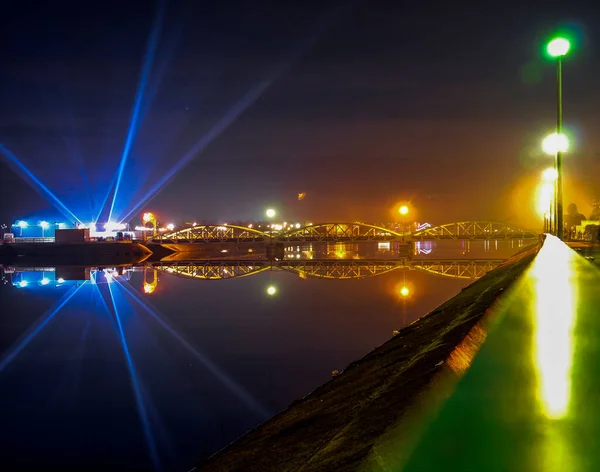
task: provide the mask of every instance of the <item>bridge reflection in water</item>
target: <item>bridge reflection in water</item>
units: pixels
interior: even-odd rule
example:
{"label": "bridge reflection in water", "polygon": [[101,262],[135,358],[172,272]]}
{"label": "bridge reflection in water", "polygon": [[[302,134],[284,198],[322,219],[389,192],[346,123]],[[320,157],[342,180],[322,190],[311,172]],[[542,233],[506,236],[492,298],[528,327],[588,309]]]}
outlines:
{"label": "bridge reflection in water", "polygon": [[482,276],[502,263],[506,259],[438,259],[416,260],[405,258],[397,260],[366,259],[358,260],[283,260],[277,261],[255,260],[215,260],[180,262],[173,264],[149,264],[143,267],[146,272],[154,270],[166,272],[173,275],[202,280],[222,280],[249,276],[268,270],[282,270],[298,274],[301,278],[312,277],[327,279],[359,279],[380,275],[400,269],[421,270],[441,276],[463,279],[475,279]]}
{"label": "bridge reflection in water", "polygon": [[272,242],[288,244],[318,242],[365,242],[431,240],[478,240],[535,239],[539,238],[539,232],[519,228],[505,223],[486,221],[459,222],[424,228],[417,231],[404,231],[363,223],[325,223],[310,225],[281,232],[265,231],[255,228],[233,225],[198,225],[161,235],[154,240],[158,242],[189,243],[231,242],[240,243],[255,243]]}

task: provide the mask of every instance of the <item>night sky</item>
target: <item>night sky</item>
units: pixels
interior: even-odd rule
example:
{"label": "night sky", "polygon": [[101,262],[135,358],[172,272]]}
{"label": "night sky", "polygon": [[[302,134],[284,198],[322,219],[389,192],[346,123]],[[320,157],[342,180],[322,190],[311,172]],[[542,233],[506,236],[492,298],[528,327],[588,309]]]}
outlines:
{"label": "night sky", "polygon": [[[162,220],[219,222],[262,218],[265,207],[274,206],[287,221],[360,220],[374,222],[391,220],[395,203],[411,200],[417,220],[441,223],[477,218],[515,222],[531,228],[542,224],[533,218],[533,188],[550,160],[540,152],[539,139],[552,130],[555,117],[555,67],[540,56],[544,41],[559,27],[568,27],[577,41],[564,66],[564,122],[576,139],[566,161],[565,203],[574,201],[587,213],[600,176],[600,144],[594,132],[600,124],[597,88],[600,78],[598,48],[600,17],[592,6],[578,7],[574,1],[557,8],[552,2],[480,7],[476,4],[375,1],[314,2],[258,1],[129,2],[21,1],[4,6],[0,21],[0,142],[81,220],[106,219],[113,199],[115,178],[123,154],[134,109],[137,116],[112,213],[113,220],[130,216],[136,222],[142,210],[154,210]],[[0,154],[0,222],[10,223],[19,218],[61,220],[56,210],[23,179],[23,171]],[[150,203],[142,203],[162,179],[166,180]],[[306,192],[306,199],[296,200],[299,192]]]}

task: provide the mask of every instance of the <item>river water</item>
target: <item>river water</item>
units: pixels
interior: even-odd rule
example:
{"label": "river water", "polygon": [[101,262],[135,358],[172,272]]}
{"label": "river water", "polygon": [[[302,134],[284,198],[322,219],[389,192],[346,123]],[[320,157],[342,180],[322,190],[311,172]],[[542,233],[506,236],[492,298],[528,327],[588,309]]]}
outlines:
{"label": "river water", "polygon": [[[397,248],[374,244],[291,247],[286,254],[283,266],[270,268],[263,262],[213,263],[199,267],[179,264],[158,266],[156,284],[152,267],[96,271],[78,281],[62,280],[59,269],[6,268],[0,288],[0,462],[10,470],[45,468],[52,470],[189,470],[200,457],[208,456],[328,380],[334,370],[340,370],[390,338],[394,331],[421,317],[474,281],[439,274],[441,266],[422,264],[426,261],[444,260],[446,274],[457,274],[449,259],[505,259],[524,246],[524,242],[420,242],[410,258],[434,272],[402,266]],[[374,268],[355,268],[360,261],[372,260]],[[385,260],[395,261],[396,268],[379,269]],[[380,275],[363,276],[373,270]]]}

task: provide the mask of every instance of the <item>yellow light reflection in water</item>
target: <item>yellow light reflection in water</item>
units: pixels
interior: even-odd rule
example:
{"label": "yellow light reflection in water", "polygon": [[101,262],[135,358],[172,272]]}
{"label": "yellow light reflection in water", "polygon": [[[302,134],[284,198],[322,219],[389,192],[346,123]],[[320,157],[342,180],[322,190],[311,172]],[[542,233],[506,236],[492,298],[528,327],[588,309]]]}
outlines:
{"label": "yellow light reflection in water", "polygon": [[572,331],[575,319],[575,291],[571,281],[573,259],[578,256],[556,237],[548,236],[532,267],[532,271],[536,281],[535,292],[534,364],[537,370],[538,384],[538,394],[545,416],[551,419],[560,419],[568,413],[571,387],[572,339]]}

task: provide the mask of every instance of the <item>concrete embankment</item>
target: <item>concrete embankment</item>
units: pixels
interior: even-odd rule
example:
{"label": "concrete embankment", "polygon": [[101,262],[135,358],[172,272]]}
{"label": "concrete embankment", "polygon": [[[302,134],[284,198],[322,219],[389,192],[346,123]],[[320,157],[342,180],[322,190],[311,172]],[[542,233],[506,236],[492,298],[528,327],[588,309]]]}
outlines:
{"label": "concrete embankment", "polygon": [[[404,329],[386,343],[347,367],[343,372],[285,410],[198,465],[197,470],[206,471],[272,472],[300,471],[304,472],[394,470],[398,464],[390,464],[384,452],[393,443],[396,451],[399,437],[404,448],[409,448],[419,416],[430,414],[468,367],[472,358],[485,338],[485,328],[493,315],[493,310],[488,310],[528,267],[541,247],[537,245],[523,251],[466,288],[458,295]],[[400,462],[402,453],[398,451],[397,457]]]}

